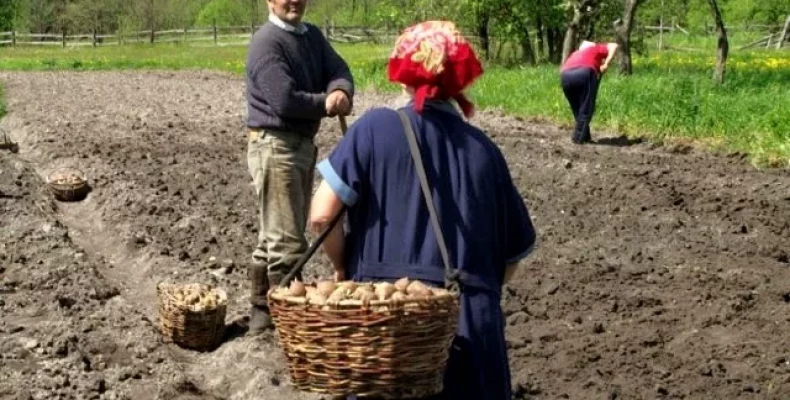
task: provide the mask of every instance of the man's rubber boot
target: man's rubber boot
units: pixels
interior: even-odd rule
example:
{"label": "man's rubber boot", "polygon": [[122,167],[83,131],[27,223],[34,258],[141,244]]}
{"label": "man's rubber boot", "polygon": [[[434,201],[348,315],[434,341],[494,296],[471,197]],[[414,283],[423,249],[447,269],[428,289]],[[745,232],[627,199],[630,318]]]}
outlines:
{"label": "man's rubber boot", "polygon": [[248,334],[252,336],[256,336],[261,334],[268,330],[273,329],[274,325],[267,306],[259,306],[253,305],[250,310],[250,320]]}
{"label": "man's rubber boot", "polygon": [[248,276],[251,282],[251,286],[250,301],[252,305],[250,311],[250,320],[248,334],[253,336],[258,335],[274,327],[268,306],[266,297],[270,284],[267,273],[267,269],[265,265],[254,263],[248,268]]}

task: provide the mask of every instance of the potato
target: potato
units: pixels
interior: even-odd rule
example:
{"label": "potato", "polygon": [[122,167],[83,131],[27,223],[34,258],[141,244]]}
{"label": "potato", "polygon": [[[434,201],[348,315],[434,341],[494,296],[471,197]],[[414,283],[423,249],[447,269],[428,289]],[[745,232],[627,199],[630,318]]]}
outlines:
{"label": "potato", "polygon": [[323,305],[327,302],[327,297],[322,294],[318,292],[313,292],[307,295],[308,302],[311,304],[324,306]]}
{"label": "potato", "polygon": [[363,295],[363,294],[367,293],[363,290],[356,289],[349,297],[348,295],[348,297],[355,300],[360,300]]}
{"label": "potato", "polygon": [[350,281],[345,281],[338,284],[338,288],[343,288],[346,292],[350,294],[354,292],[358,286],[356,282]]}
{"label": "potato", "polygon": [[392,283],[384,282],[380,284],[375,288],[375,293],[379,300],[387,300],[397,291]]}
{"label": "potato", "polygon": [[410,282],[409,281],[408,277],[404,277],[396,281],[394,285],[398,291],[405,292],[406,292],[408,286]]}
{"label": "potato", "polygon": [[190,293],[185,299],[185,302],[190,305],[192,305],[196,304],[199,300],[200,298],[198,294],[194,293]]}
{"label": "potato", "polygon": [[333,293],[328,297],[327,302],[332,303],[336,303],[346,299],[346,292],[344,288],[342,287],[337,287]]}
{"label": "potato", "polygon": [[375,293],[375,288],[373,284],[371,283],[361,283],[363,284],[359,284],[357,289],[358,291],[360,290],[371,293]]}
{"label": "potato", "polygon": [[210,309],[216,307],[216,299],[212,297],[205,297],[202,302],[201,304],[205,307]]}
{"label": "potato", "polygon": [[407,300],[407,295],[402,292],[394,292],[391,297],[391,301],[396,302],[401,302]]}
{"label": "potato", "polygon": [[327,297],[333,293],[336,287],[335,283],[334,283],[330,281],[320,281],[322,282],[318,282],[316,289],[317,291],[326,297]]}
{"label": "potato", "polygon": [[367,304],[371,302],[372,301],[377,300],[377,296],[373,292],[363,291],[359,299],[364,303],[362,304]]}
{"label": "potato", "polygon": [[306,291],[305,286],[303,283],[298,280],[293,280],[290,286],[289,293],[291,296],[302,297],[306,295]]}
{"label": "potato", "polygon": [[409,284],[406,291],[408,295],[430,296],[431,292],[428,286],[419,281],[414,281]]}

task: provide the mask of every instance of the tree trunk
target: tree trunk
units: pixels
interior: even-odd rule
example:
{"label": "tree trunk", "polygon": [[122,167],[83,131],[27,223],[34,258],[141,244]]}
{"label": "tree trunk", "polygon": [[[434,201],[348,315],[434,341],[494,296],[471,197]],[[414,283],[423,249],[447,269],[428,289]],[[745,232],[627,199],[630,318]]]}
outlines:
{"label": "tree trunk", "polygon": [[478,35],[480,39],[480,42],[484,57],[485,61],[490,59],[490,48],[489,25],[490,14],[486,11],[482,11],[478,14],[477,31]]}
{"label": "tree trunk", "polygon": [[559,29],[559,28],[552,27],[548,29],[548,39],[549,57],[552,63],[559,63],[561,60],[562,52],[562,44],[563,38]]}
{"label": "tree trunk", "polygon": [[714,19],[718,38],[717,45],[717,54],[716,67],[712,78],[719,84],[723,84],[726,70],[726,64],[729,48],[726,29],[716,0],[708,0]]}
{"label": "tree trunk", "polygon": [[562,50],[562,57],[561,62],[564,62],[570,54],[576,47],[578,40],[579,30],[581,26],[585,25],[591,13],[589,9],[597,5],[597,0],[582,0],[574,4],[574,15],[568,26],[563,43]]}
{"label": "tree trunk", "polygon": [[562,49],[562,53],[561,62],[563,64],[570,54],[576,47],[577,38],[578,20],[577,16],[574,16],[574,18],[569,25],[566,32],[564,39]]}
{"label": "tree trunk", "polygon": [[631,34],[636,13],[636,9],[642,0],[626,0],[623,18],[615,21],[614,26],[616,40],[619,46],[618,53],[618,67],[621,74],[628,75],[632,74],[631,43]]}
{"label": "tree trunk", "polygon": [[544,40],[545,30],[543,26],[542,18],[538,17],[536,22],[537,46],[538,47],[537,52],[539,58],[544,59],[546,55],[545,48],[545,44]]}
{"label": "tree trunk", "polygon": [[520,39],[522,52],[522,61],[529,64],[534,65],[536,64],[536,58],[534,48],[532,44],[529,29],[527,26],[524,26],[522,30],[522,34]]}

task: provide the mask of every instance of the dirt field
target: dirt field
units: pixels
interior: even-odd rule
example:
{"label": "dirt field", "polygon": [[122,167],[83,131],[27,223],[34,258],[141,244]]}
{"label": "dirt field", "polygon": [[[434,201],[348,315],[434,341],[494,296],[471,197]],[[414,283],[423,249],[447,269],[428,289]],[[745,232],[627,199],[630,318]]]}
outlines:
{"label": "dirt field", "polygon": [[[1,73],[10,113],[0,124],[22,146],[19,154],[0,154],[0,399],[320,399],[289,389],[286,366],[272,336],[254,339],[243,336],[247,299],[245,269],[257,230],[242,128],[244,83],[236,77],[204,72],[155,73]],[[787,170],[755,171],[740,155],[714,156],[681,146],[659,147],[597,133],[598,145],[572,146],[564,129],[525,122],[489,110],[474,119],[502,147],[539,230],[539,247],[505,291],[513,382],[517,399],[642,399],[665,398],[708,399],[790,399],[790,174]],[[222,285],[232,297],[228,318],[231,329],[227,341],[214,352],[199,353],[160,343],[157,327],[155,284],[161,280],[209,282]],[[58,166],[78,166],[90,175],[93,192],[81,203],[56,203],[44,188],[42,177]],[[341,134],[337,123],[326,121],[317,140],[323,156]],[[363,93],[356,100],[358,114],[372,106],[394,104],[391,97]],[[311,266],[311,275],[329,274],[320,255]]]}

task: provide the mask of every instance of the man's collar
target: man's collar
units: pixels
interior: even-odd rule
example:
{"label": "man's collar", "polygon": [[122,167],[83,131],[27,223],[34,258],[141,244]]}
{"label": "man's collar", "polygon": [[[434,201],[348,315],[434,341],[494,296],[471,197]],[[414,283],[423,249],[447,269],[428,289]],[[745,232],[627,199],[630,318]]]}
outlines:
{"label": "man's collar", "polygon": [[297,34],[305,34],[307,31],[307,26],[301,22],[295,26],[288,23],[284,21],[272,13],[270,13],[268,18],[270,22],[282,29],[289,32]]}

